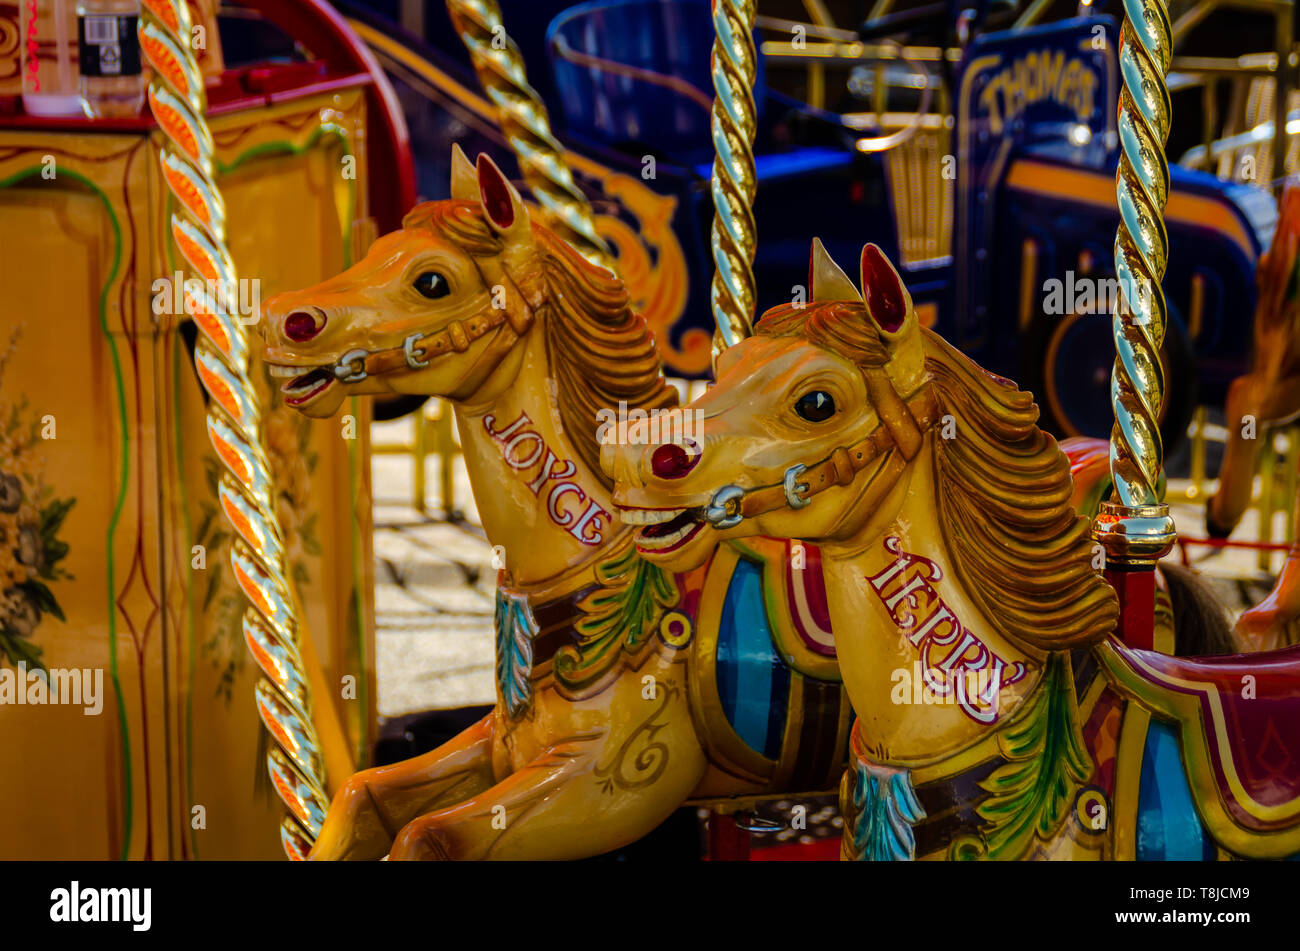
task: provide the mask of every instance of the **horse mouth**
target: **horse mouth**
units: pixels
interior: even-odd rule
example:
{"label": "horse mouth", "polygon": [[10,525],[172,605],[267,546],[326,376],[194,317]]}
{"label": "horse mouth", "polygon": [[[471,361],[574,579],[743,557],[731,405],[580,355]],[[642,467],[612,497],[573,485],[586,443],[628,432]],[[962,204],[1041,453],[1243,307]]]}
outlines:
{"label": "horse mouth", "polygon": [[327,366],[315,368],[306,373],[296,374],[303,368],[272,366],[271,371],[273,376],[281,377],[292,375],[291,379],[282,384],[281,389],[285,403],[292,406],[301,406],[325,392],[336,381],[332,368]]}
{"label": "horse mouth", "polygon": [[659,554],[677,550],[694,538],[707,523],[702,508],[672,509],[646,509],[622,508],[619,513],[624,523],[640,526],[633,537],[637,549],[644,552]]}

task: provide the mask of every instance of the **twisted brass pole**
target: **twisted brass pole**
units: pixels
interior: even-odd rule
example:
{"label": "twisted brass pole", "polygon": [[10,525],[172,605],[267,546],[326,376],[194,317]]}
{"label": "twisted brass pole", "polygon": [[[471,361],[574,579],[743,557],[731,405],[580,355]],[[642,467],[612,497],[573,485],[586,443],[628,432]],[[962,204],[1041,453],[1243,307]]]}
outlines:
{"label": "twisted brass pole", "polygon": [[237,537],[230,554],[235,577],[251,603],[242,620],[246,643],[264,675],[255,688],[257,709],[274,742],[267,763],[272,781],[289,813],[281,822],[281,843],[290,859],[305,858],[319,832],[328,804],[321,747],[312,722],[307,670],[299,653],[298,638],[303,636],[285,569],[283,538],[274,514],[271,470],[261,441],[262,407],[248,374],[249,350],[244,325],[228,306],[236,298],[236,272],[227,246],[224,202],[214,177],[212,137],[205,118],[206,100],[201,76],[189,42],[192,27],[185,0],[143,0],[138,31],[142,51],[153,71],[148,93],[152,113],[165,136],[160,153],[161,169],[178,206],[170,221],[171,235],[188,263],[207,284],[205,290],[186,288],[186,309],[202,332],[195,345],[195,370],[210,397],[207,424],[210,439],[226,468],[219,482],[219,502]]}
{"label": "twisted brass pole", "polygon": [[576,184],[564,156],[564,150],[551,131],[546,107],[528,82],[524,63],[517,46],[506,34],[496,0],[446,0],[450,17],[469,53],[479,81],[496,110],[499,123],[519,163],[520,169],[551,227],[591,262],[614,272],[614,261],[608,245],[596,232],[591,204]]}
{"label": "twisted brass pole", "polygon": [[1161,0],[1126,0],[1118,58],[1123,81],[1119,122],[1121,151],[1116,184],[1120,218],[1115,247],[1115,263],[1122,296],[1113,320],[1116,360],[1112,376],[1111,399],[1115,420],[1111,436],[1110,457],[1116,500],[1104,504],[1094,526],[1094,535],[1106,548],[1108,562],[1121,597],[1122,617],[1146,610],[1143,604],[1124,605],[1127,581],[1119,576],[1135,570],[1149,575],[1156,561],[1171,549],[1176,539],[1175,525],[1157,491],[1163,461],[1158,419],[1166,387],[1159,353],[1166,333],[1167,310],[1161,284],[1167,261],[1168,246],[1163,214],[1169,190],[1169,171],[1164,149],[1170,125],[1170,99],[1165,80],[1171,57],[1170,19]]}
{"label": "twisted brass pole", "polygon": [[731,346],[751,333],[755,301],[755,284],[752,267],[757,242],[752,206],[756,191],[756,176],[753,148],[756,129],[756,114],[753,92],[756,70],[756,54],[753,38],[756,7],[755,0],[713,0],[712,7],[715,37],[710,61],[715,91],[711,125],[715,156],[711,186],[715,210],[711,234],[715,271],[711,288],[711,304],[717,330],[715,350]]}

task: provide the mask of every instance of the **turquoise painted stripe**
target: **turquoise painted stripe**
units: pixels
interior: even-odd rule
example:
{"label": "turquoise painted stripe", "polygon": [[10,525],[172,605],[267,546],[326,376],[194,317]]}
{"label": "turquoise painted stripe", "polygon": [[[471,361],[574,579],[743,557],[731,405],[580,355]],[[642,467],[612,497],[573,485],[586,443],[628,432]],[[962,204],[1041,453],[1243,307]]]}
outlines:
{"label": "turquoise painted stripe", "polygon": [[738,735],[752,748],[767,755],[773,755],[770,746],[774,688],[773,677],[774,664],[781,665],[772,648],[772,634],[764,606],[760,566],[743,559],[737,563],[725,598],[719,642],[719,661],[720,693],[729,718]]}
{"label": "turquoise painted stripe", "polygon": [[1136,856],[1138,860],[1209,860],[1215,857],[1215,847],[1201,824],[1183,768],[1178,738],[1173,726],[1153,720],[1148,730],[1144,753],[1140,790]]}

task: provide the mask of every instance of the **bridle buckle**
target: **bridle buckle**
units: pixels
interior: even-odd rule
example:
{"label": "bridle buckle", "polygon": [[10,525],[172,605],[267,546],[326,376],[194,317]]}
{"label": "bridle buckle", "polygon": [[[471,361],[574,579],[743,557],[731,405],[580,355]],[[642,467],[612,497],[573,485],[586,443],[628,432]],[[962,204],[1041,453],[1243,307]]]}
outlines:
{"label": "bridle buckle", "polygon": [[410,335],[404,339],[402,347],[408,369],[417,370],[429,366],[429,359],[419,359],[426,356],[427,352],[421,347],[416,347],[415,343],[424,335],[418,332]]}
{"label": "bridle buckle", "polygon": [[368,375],[363,362],[369,353],[363,349],[354,349],[343,354],[334,368],[334,374],[339,381],[346,383],[358,382],[365,379]]}
{"label": "bridle buckle", "polygon": [[806,468],[805,464],[796,464],[785,471],[783,479],[783,487],[787,504],[792,509],[800,509],[810,504],[810,500],[802,496],[810,489],[808,483],[795,481]]}
{"label": "bridle buckle", "polygon": [[715,528],[724,529],[738,525],[744,518],[740,510],[740,504],[746,491],[737,485],[726,485],[718,490],[705,508],[704,516]]}

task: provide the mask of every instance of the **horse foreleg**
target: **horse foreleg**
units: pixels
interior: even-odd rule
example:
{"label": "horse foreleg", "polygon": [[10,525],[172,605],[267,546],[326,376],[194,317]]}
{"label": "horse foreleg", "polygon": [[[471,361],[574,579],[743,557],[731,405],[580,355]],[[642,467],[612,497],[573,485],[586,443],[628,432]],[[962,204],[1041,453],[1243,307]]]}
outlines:
{"label": "horse foreleg", "polygon": [[[609,727],[598,733],[571,737],[548,745],[538,756],[479,797],[415,819],[401,830],[388,857],[393,860],[563,860],[593,856],[631,843],[655,828],[693,792],[704,774],[706,762],[680,688],[672,688],[640,723],[610,710]],[[631,730],[618,731],[618,720],[632,721]]]}
{"label": "horse foreleg", "polygon": [[380,860],[390,849],[397,832],[419,815],[468,798],[490,788],[494,780],[492,765],[492,713],[482,720],[431,752],[392,765],[363,770],[347,780],[332,802],[320,835],[309,857],[314,860]]}

